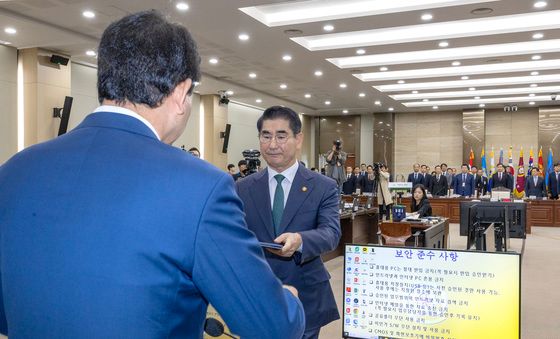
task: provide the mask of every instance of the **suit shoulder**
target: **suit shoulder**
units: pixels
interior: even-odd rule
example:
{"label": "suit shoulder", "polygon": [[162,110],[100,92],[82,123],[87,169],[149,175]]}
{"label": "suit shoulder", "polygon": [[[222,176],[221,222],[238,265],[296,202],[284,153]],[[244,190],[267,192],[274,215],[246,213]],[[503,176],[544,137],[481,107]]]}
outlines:
{"label": "suit shoulder", "polygon": [[307,175],[309,175],[312,179],[317,181],[318,182],[323,185],[330,186],[336,186],[337,184],[335,180],[322,174],[312,171],[308,169],[303,169],[305,170]]}

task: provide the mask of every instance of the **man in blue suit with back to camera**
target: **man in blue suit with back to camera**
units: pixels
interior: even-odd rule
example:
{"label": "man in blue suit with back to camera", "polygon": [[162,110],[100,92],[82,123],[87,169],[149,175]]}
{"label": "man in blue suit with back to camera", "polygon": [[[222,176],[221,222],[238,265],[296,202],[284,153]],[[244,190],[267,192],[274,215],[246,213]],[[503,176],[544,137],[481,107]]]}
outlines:
{"label": "man in blue suit with back to camera", "polygon": [[236,194],[231,175],[171,145],[183,132],[190,114],[193,83],[200,79],[199,57],[195,43],[184,26],[170,23],[160,13],[148,11],[127,16],[109,26],[103,34],[98,51],[98,92],[101,105],[70,133],[19,152],[0,168],[0,332],[12,338],[147,338],[202,338],[207,305],[211,302],[235,334],[245,338],[300,338],[304,329],[304,312],[294,287],[283,287],[271,270],[253,233],[248,230],[243,218],[242,203]]}
{"label": "man in blue suit with back to camera", "polygon": [[247,224],[261,242],[277,243],[283,245],[282,250],[266,250],[265,255],[272,269],[282,282],[296,287],[305,310],[306,320],[306,328],[303,338],[317,338],[321,327],[340,317],[329,281],[330,277],[321,259],[321,254],[336,249],[340,238],[339,197],[337,183],[332,179],[309,170],[299,164],[295,155],[301,149],[303,138],[300,119],[294,111],[286,107],[274,106],[265,110],[257,123],[261,153],[268,165],[266,169],[236,182],[239,195],[243,201]]}
{"label": "man in blue suit with back to camera", "polygon": [[473,195],[474,190],[473,181],[473,176],[468,171],[468,165],[464,163],[461,167],[461,173],[458,173],[453,179],[453,184],[452,186],[454,190],[454,194],[457,194],[466,197]]}

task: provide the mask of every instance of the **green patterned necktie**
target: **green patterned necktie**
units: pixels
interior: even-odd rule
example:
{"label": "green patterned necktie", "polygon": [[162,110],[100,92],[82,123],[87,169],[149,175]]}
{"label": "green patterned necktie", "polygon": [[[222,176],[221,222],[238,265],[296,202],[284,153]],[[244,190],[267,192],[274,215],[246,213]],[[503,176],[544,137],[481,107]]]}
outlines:
{"label": "green patterned necktie", "polygon": [[280,231],[280,225],[284,209],[284,193],[283,188],[281,183],[285,177],[280,174],[278,174],[273,177],[277,180],[277,185],[274,196],[272,212],[274,227],[275,232],[275,236],[278,236]]}

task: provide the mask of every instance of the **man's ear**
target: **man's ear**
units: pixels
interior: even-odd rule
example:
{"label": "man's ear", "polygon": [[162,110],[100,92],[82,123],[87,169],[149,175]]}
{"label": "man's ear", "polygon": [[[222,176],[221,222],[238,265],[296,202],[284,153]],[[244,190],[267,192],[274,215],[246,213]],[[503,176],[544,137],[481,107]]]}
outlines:
{"label": "man's ear", "polygon": [[177,85],[172,94],[173,102],[173,103],[177,108],[178,112],[180,112],[180,114],[184,114],[184,109],[183,109],[187,99],[189,91],[192,85],[192,80],[189,78],[182,82]]}

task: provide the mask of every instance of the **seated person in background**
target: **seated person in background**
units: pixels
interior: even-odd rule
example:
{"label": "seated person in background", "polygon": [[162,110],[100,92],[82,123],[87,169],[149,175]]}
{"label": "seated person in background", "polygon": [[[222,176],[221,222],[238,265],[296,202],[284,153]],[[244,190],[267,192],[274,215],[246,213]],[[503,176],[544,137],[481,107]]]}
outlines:
{"label": "seated person in background", "polygon": [[546,197],[546,189],[543,178],[539,176],[539,170],[537,167],[533,167],[531,171],[531,176],[527,178],[525,185],[525,193],[526,197],[534,196],[538,198]]}
{"label": "seated person in background", "polygon": [[437,165],[435,167],[435,174],[432,179],[431,182],[431,186],[429,187],[429,191],[431,192],[433,196],[446,196],[448,191],[448,185],[447,178],[442,172],[441,166]]}
{"label": "seated person in background", "polygon": [[346,195],[350,195],[354,193],[356,189],[358,181],[358,177],[354,175],[353,170],[351,166],[347,166],[346,169],[346,181],[343,183],[342,188],[342,193]]}
{"label": "seated person in background", "polygon": [[413,198],[411,201],[411,212],[415,214],[420,218],[426,217],[432,215],[432,209],[427,196],[425,187],[421,184],[417,184],[413,189]]}
{"label": "seated person in background", "polygon": [[364,193],[373,193],[374,183],[374,177],[373,168],[370,164],[367,167],[367,175],[362,177],[361,184],[363,194]]}

